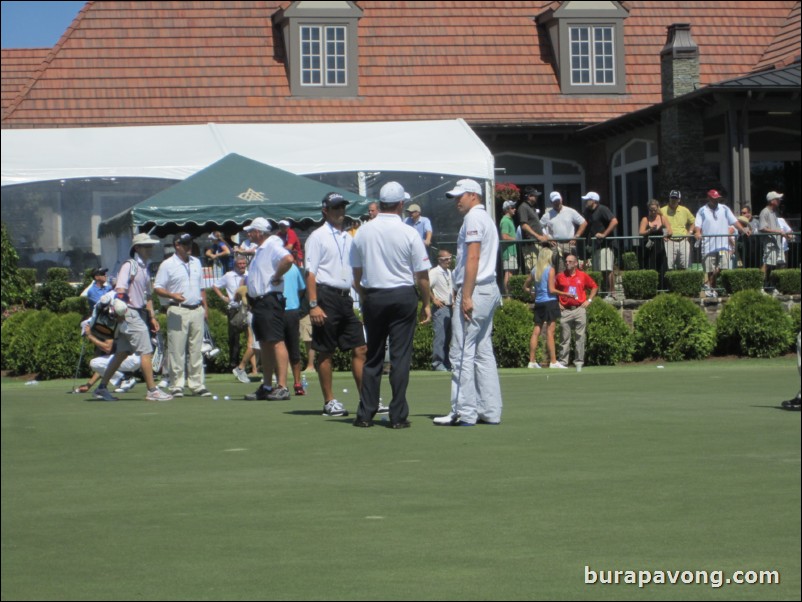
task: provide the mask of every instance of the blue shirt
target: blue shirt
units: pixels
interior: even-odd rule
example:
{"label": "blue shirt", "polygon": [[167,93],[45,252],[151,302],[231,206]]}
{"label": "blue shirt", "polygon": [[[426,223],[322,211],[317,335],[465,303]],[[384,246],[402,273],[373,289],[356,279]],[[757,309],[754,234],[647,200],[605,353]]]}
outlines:
{"label": "blue shirt", "polygon": [[111,285],[107,283],[102,287],[98,287],[96,282],[93,282],[86,290],[86,294],[89,304],[90,311],[93,309],[103,295],[111,291],[112,289]]}
{"label": "blue shirt", "polygon": [[[549,292],[549,287],[548,282],[549,278],[549,274],[553,267],[549,266],[544,271],[539,282],[536,283],[535,293],[535,304],[544,304],[548,302],[557,300],[557,296]],[[532,275],[535,279],[535,270],[533,268]]]}
{"label": "blue shirt", "polygon": [[412,217],[409,217],[404,220],[404,223],[414,228],[418,233],[421,237],[421,239],[425,241],[426,237],[426,232],[433,232],[430,220],[426,217],[420,216],[418,222],[415,222]]}
{"label": "blue shirt", "polygon": [[306,287],[303,276],[297,265],[293,264],[291,268],[284,274],[284,289],[283,293],[285,298],[285,310],[289,311],[300,309],[300,291],[304,291]]}

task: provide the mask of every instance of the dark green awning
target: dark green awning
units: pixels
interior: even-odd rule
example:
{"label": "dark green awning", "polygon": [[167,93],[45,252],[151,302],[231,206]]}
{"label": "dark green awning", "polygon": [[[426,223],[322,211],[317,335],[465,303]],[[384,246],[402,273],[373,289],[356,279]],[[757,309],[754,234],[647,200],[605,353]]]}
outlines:
{"label": "dark green awning", "polygon": [[275,222],[286,219],[297,222],[322,220],[321,200],[328,192],[337,191],[351,202],[346,211],[349,216],[356,217],[366,214],[369,199],[348,191],[334,187],[234,154],[230,154],[219,161],[127,210],[102,222],[99,227],[99,236],[114,235],[130,230],[152,231],[160,237],[183,229],[194,233],[211,229],[222,229],[228,225],[240,227],[257,217],[263,217]]}

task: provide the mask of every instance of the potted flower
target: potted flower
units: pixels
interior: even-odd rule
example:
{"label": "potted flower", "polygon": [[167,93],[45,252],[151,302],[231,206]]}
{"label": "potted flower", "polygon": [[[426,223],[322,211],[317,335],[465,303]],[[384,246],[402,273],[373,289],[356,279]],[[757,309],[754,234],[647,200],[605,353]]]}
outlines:
{"label": "potted flower", "polygon": [[495,186],[495,196],[497,200],[505,201],[510,200],[517,201],[520,197],[520,189],[515,184],[509,183],[497,183]]}

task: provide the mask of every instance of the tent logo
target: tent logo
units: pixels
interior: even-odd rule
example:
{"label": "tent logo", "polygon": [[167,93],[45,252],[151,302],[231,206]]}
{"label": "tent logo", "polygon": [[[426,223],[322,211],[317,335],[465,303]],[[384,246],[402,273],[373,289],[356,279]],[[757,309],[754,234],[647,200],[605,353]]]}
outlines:
{"label": "tent logo", "polygon": [[246,192],[240,193],[237,197],[247,202],[264,202],[269,199],[261,192],[254,191],[253,189],[249,188]]}

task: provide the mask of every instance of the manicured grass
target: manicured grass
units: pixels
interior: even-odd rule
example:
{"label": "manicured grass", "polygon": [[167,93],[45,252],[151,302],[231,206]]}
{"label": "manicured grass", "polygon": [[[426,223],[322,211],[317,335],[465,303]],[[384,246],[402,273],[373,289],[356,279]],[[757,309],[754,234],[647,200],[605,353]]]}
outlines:
{"label": "manicured grass", "polygon": [[[221,400],[190,398],[159,404],[144,402],[141,383],[119,403],[89,402],[87,396],[65,394],[71,383],[62,381],[31,387],[5,379],[2,388],[2,599],[617,599],[800,599],[800,415],[776,408],[800,386],[794,358],[705,362],[561,371],[502,370],[505,407],[503,425],[448,429],[431,426],[430,417],[448,412],[449,375],[440,373],[413,373],[410,389],[412,429],[354,429],[348,419],[324,419],[314,380],[309,397],[283,402],[245,402],[241,396],[255,388],[215,375],[207,385]],[[592,570],[724,570],[777,570],[780,585],[585,585],[585,565]],[[350,375],[340,374],[335,382],[349,411],[355,410],[356,397]]]}

